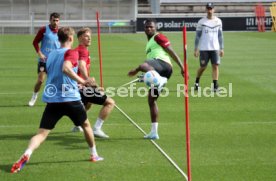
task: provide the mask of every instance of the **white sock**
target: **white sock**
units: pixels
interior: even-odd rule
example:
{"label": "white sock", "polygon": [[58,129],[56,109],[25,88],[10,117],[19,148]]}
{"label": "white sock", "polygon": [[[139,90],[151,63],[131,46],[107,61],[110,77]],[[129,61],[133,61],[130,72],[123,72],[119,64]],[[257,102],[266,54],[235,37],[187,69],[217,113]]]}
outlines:
{"label": "white sock", "polygon": [[152,125],[151,132],[154,133],[158,133],[158,122],[156,122],[152,123]]}
{"label": "white sock", "polygon": [[24,155],[28,155],[26,156],[30,157],[32,153],[32,150],[28,149],[27,149],[24,154]]}
{"label": "white sock", "polygon": [[33,96],[35,99],[38,95],[38,92],[33,92]]}
{"label": "white sock", "polygon": [[94,156],[98,156],[97,150],[96,149],[96,145],[94,145],[94,146],[89,148],[90,152],[90,154]]}
{"label": "white sock", "polygon": [[99,118],[98,117],[95,123],[94,128],[99,129],[101,129],[102,126],[104,122],[105,121]]}

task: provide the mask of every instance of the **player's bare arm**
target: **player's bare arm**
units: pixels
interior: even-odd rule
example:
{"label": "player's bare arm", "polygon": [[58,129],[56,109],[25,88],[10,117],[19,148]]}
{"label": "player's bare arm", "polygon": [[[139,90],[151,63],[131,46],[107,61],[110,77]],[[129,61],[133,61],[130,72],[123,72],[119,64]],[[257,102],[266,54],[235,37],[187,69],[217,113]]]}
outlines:
{"label": "player's bare arm", "polygon": [[37,54],[38,54],[38,55],[41,60],[42,61],[46,61],[46,59],[47,57],[39,50]]}
{"label": "player's bare arm", "polygon": [[84,80],[75,73],[72,68],[73,68],[73,66],[71,62],[70,61],[66,61],[66,59],[63,64],[62,70],[63,72],[64,73],[72,79],[78,82],[79,84],[86,85],[87,82],[88,84],[88,80],[86,83],[86,80]]}
{"label": "player's bare arm", "polygon": [[79,60],[79,63],[78,68],[82,77],[85,79],[88,79],[89,78],[86,66],[86,61],[82,60]]}
{"label": "player's bare arm", "polygon": [[172,48],[173,47],[169,46],[163,49],[172,57],[172,58],[177,64],[179,67],[180,67],[182,76],[184,76],[184,68],[179,57],[176,53]]}

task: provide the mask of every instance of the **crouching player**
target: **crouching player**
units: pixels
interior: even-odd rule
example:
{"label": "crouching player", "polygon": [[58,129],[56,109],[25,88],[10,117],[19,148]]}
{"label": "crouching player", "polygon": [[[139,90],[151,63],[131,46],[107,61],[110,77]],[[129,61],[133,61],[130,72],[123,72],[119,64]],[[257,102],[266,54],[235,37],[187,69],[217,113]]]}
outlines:
{"label": "crouching player", "polygon": [[[93,87],[85,88],[87,87],[81,87],[80,90],[81,97],[87,111],[89,110],[92,104],[102,105],[102,107],[100,111],[97,119],[94,125],[93,130],[94,136],[101,138],[109,138],[109,136],[103,132],[102,127],[103,124],[113,109],[115,104],[115,101],[111,98],[106,96],[103,92],[100,87],[96,85],[96,81]],[[79,58],[78,75],[84,79],[85,80],[89,78],[90,74],[90,63],[91,65],[89,50],[88,52],[88,48],[91,44],[91,29],[87,28],[83,28],[78,31],[77,35],[79,43],[78,47],[74,50],[77,50],[79,54]],[[78,131],[82,131],[81,127],[76,126],[72,130],[73,132]]]}

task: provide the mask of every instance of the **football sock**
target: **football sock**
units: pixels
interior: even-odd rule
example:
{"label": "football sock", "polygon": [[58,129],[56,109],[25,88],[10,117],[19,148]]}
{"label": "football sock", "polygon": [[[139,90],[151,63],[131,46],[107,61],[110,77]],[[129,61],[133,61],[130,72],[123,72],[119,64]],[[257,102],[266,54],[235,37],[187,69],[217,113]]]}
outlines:
{"label": "football sock", "polygon": [[28,149],[27,149],[24,154],[24,155],[28,155],[26,156],[30,157],[32,153],[32,150]]}
{"label": "football sock", "polygon": [[214,88],[217,88],[218,86],[218,80],[213,80]]}
{"label": "football sock", "polygon": [[199,84],[200,79],[201,78],[197,77],[195,83]]}
{"label": "football sock", "polygon": [[158,122],[153,122],[152,125],[151,132],[153,133],[157,133],[158,131]]}
{"label": "football sock", "polygon": [[90,154],[94,156],[98,156],[97,150],[96,149],[96,145],[94,145],[94,146],[89,148],[90,152]]}
{"label": "football sock", "polygon": [[102,126],[104,122],[105,121],[99,118],[98,117],[95,123],[94,128],[99,129],[101,129]]}
{"label": "football sock", "polygon": [[38,92],[33,92],[33,98],[37,97],[38,96]]}

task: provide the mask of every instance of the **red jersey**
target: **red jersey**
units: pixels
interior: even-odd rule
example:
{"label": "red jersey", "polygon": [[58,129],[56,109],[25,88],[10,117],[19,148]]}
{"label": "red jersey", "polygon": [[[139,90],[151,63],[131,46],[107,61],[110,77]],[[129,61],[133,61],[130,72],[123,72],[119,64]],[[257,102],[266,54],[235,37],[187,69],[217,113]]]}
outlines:
{"label": "red jersey", "polygon": [[[44,27],[41,27],[33,41],[33,45],[37,53],[39,50],[39,44],[42,40],[44,36],[44,34],[46,31],[46,26],[42,26]],[[57,33],[58,32],[58,28],[54,29],[50,26],[49,26],[51,30],[53,33]]]}
{"label": "red jersey", "polygon": [[[90,66],[91,62],[90,58],[90,54],[87,48],[88,47],[82,46],[84,45],[80,45],[74,50],[78,51],[79,55],[78,61],[79,60],[81,60],[86,62],[86,67],[88,75],[89,77],[90,75]],[[83,78],[81,75],[80,71],[78,69],[78,75]]]}
{"label": "red jersey", "polygon": [[78,58],[79,56],[77,51],[70,49],[66,51],[64,55],[64,60],[66,61],[70,61],[72,63],[73,67],[77,67],[78,65]]}

